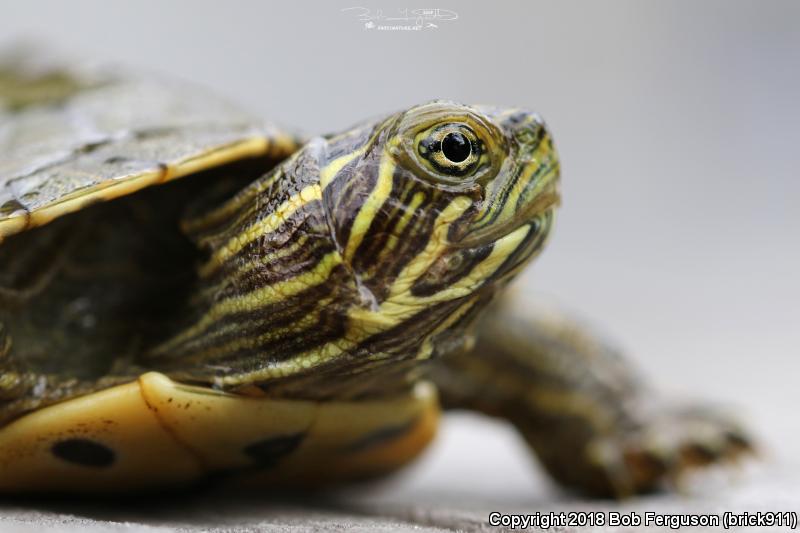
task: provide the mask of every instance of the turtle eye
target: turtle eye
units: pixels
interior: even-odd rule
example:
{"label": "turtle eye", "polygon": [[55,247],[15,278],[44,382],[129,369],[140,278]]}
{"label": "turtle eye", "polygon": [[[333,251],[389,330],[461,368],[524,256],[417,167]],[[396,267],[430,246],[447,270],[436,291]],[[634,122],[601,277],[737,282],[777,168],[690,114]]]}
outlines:
{"label": "turtle eye", "polygon": [[471,145],[464,135],[459,132],[451,132],[446,135],[442,141],[442,153],[446,159],[453,163],[460,163],[467,159],[471,153]]}
{"label": "turtle eye", "polygon": [[436,126],[420,134],[418,138],[417,149],[418,154],[437,172],[450,176],[466,176],[474,172],[478,166],[483,150],[483,143],[471,127],[462,123],[449,123]]}

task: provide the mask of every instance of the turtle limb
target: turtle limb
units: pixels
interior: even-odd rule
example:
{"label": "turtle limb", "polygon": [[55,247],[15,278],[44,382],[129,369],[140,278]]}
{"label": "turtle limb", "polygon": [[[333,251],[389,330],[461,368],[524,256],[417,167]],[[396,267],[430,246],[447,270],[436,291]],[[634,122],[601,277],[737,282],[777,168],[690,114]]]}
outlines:
{"label": "turtle limb", "polygon": [[711,409],[659,405],[615,349],[572,322],[544,314],[514,311],[502,303],[490,309],[479,323],[476,343],[471,350],[440,360],[432,371],[446,408],[466,408],[507,419],[514,424],[553,478],[563,486],[596,496],[619,498],[660,488],[692,468],[731,459],[751,449],[750,439],[734,421]]}

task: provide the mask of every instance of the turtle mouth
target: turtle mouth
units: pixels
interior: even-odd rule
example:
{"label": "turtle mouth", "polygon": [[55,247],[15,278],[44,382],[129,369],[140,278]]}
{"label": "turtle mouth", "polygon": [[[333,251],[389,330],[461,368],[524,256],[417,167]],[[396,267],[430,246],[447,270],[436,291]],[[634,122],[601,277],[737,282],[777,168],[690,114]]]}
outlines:
{"label": "turtle mouth", "polygon": [[451,244],[456,248],[473,248],[493,243],[517,230],[521,227],[530,223],[544,213],[560,204],[560,197],[557,187],[553,186],[537,195],[535,199],[527,204],[507,220],[468,232],[461,238]]}

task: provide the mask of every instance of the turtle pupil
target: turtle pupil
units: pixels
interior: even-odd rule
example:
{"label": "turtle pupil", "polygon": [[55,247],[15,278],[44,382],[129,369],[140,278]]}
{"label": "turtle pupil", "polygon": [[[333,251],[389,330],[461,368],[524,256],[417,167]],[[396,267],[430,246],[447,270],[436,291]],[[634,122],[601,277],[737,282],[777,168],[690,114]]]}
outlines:
{"label": "turtle pupil", "polygon": [[455,132],[447,134],[442,141],[442,152],[445,157],[452,162],[457,163],[462,162],[468,158],[471,152],[471,146],[468,140],[461,133]]}

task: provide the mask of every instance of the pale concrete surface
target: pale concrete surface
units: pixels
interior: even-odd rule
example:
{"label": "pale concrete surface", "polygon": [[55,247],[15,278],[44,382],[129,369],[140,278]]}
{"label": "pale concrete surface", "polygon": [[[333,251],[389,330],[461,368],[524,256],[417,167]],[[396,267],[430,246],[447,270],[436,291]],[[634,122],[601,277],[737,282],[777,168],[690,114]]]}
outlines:
{"label": "pale concrete surface", "polygon": [[[541,291],[574,309],[621,341],[648,378],[672,396],[710,398],[736,407],[764,445],[764,464],[732,483],[724,472],[708,477],[687,496],[638,499],[621,505],[570,500],[549,487],[513,433],[503,425],[462,416],[448,422],[434,448],[417,465],[385,486],[313,502],[269,503],[269,498],[224,496],[214,493],[155,503],[1,502],[0,532],[76,531],[391,530],[477,530],[485,528],[489,510],[535,511],[612,508],[685,512],[800,510],[800,425],[797,377],[800,373],[800,246],[800,183],[797,160],[800,125],[800,3],[788,1],[561,2],[436,2],[427,6],[453,9],[460,18],[427,32],[371,32],[339,9],[360,3],[344,0],[317,4],[236,2],[224,10],[214,1],[123,2],[51,0],[8,5],[0,18],[2,39],[31,35],[84,55],[167,72],[209,86],[263,115],[313,132],[340,129],[364,117],[435,98],[525,106],[541,111],[552,127],[563,160],[564,202],[552,245],[516,287],[523,299]],[[369,2],[389,15],[398,8],[419,6],[396,1]]]}

